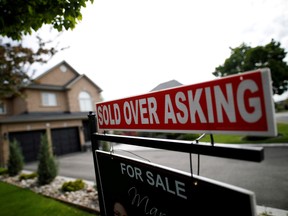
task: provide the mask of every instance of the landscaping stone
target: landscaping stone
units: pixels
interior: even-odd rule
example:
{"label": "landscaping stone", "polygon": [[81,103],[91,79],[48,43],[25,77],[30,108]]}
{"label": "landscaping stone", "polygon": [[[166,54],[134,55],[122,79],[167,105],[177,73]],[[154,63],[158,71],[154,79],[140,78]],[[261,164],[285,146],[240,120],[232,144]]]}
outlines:
{"label": "landscaping stone", "polygon": [[12,177],[7,176],[9,175],[0,175],[0,180],[23,188],[29,189],[37,193],[65,202],[75,205],[79,207],[87,208],[87,210],[92,211],[99,212],[98,194],[93,183],[84,180],[85,184],[84,189],[78,191],[70,192],[62,192],[61,188],[64,182],[70,181],[72,180],[65,177],[61,177],[59,176],[54,179],[50,184],[41,186],[37,185],[37,178],[24,180],[19,181],[19,175]]}

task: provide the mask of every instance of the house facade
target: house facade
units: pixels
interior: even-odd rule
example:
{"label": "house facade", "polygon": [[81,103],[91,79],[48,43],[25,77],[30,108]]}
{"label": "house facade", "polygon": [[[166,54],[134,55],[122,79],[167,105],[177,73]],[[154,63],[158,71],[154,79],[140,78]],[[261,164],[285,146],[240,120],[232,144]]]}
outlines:
{"label": "house facade", "polygon": [[102,100],[101,95],[101,88],[85,75],[81,75],[66,62],[64,60],[38,77],[29,84],[21,89],[23,96],[16,96],[0,99],[0,165],[6,165],[9,155],[9,142],[15,139],[20,143],[24,157],[25,162],[28,162],[37,160],[41,139],[41,135],[46,134],[56,156],[83,150],[85,143],[90,141],[88,122],[88,113],[95,110],[94,104]]}

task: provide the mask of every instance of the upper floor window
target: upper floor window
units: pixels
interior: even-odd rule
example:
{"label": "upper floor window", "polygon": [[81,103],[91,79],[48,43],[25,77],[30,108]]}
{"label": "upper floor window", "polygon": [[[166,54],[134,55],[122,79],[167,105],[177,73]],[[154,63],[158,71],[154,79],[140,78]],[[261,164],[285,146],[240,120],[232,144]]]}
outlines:
{"label": "upper floor window", "polygon": [[83,91],[79,93],[79,97],[80,111],[90,111],[94,110],[92,108],[92,100],[90,94],[84,91]]}
{"label": "upper floor window", "polygon": [[5,114],[6,112],[5,105],[3,101],[0,101],[0,114]]}
{"label": "upper floor window", "polygon": [[49,93],[45,92],[43,93],[42,94],[42,105],[45,106],[55,106],[57,105],[56,94],[52,93]]}

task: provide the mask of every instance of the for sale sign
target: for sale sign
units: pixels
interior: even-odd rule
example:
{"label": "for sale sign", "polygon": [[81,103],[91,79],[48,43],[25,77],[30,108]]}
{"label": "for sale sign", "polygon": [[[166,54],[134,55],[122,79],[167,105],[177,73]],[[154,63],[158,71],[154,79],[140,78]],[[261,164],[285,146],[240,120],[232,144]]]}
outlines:
{"label": "for sale sign", "polygon": [[131,130],[167,132],[196,133],[225,133],[236,134],[274,136],[277,134],[274,115],[274,105],[272,95],[271,78],[269,69],[260,69],[258,70],[198,84],[182,86],[132,97],[112,101],[97,103],[96,108],[97,121],[99,129],[108,130]]}
{"label": "for sale sign", "polygon": [[256,216],[256,205],[255,196],[253,192],[237,187],[202,177],[196,176],[191,177],[191,174],[174,170],[154,164],[100,151],[95,152],[99,169],[101,192],[104,205],[100,215],[111,216],[117,215],[158,216],[165,216],[188,215],[200,216],[204,215],[239,216]]}

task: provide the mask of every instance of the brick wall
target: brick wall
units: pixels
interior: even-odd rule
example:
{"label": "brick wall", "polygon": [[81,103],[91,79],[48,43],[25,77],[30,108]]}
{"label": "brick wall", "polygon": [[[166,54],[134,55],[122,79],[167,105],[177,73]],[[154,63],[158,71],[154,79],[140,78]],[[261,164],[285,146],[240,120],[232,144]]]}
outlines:
{"label": "brick wall", "polygon": [[76,78],[77,74],[72,71],[67,67],[67,71],[66,72],[62,72],[60,69],[61,66],[60,66],[45,74],[38,79],[37,80],[38,83],[43,84],[48,84],[52,85],[63,86],[73,79]]}
{"label": "brick wall", "polygon": [[68,92],[68,101],[71,113],[72,112],[78,112],[80,111],[79,96],[80,92],[83,91],[87,92],[91,96],[92,102],[93,112],[94,110],[94,104],[99,101],[101,100],[101,94],[98,92],[97,91],[94,85],[86,79],[82,78],[84,79],[80,79],[77,83],[74,84],[72,89]]}
{"label": "brick wall", "polygon": [[[26,100],[27,102],[27,111],[30,112],[64,112],[69,111],[67,98],[66,93],[67,92],[57,91],[51,91],[41,90],[43,91],[37,90],[29,90],[27,94],[28,95]],[[52,93],[56,95],[57,106],[43,106],[42,101],[42,93],[44,93],[44,92],[48,93]]]}

